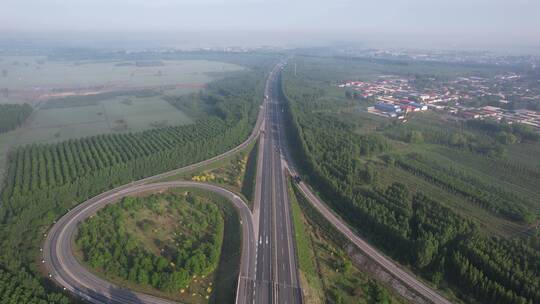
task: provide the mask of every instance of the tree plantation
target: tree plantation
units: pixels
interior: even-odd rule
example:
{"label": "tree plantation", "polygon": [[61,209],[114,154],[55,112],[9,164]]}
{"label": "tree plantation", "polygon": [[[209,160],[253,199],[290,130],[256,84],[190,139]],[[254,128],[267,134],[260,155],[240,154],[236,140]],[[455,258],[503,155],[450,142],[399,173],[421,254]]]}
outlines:
{"label": "tree plantation", "polygon": [[0,269],[0,303],[14,303],[37,304],[59,303],[66,304],[70,302],[61,294],[48,292],[33,278],[28,274],[24,272],[12,273],[4,269]]}
{"label": "tree plantation", "polygon": [[449,191],[458,193],[473,203],[478,204],[482,207],[495,213],[516,221],[532,222],[534,218],[527,208],[530,203],[525,199],[517,195],[489,185],[475,178],[458,171],[451,168],[444,168],[427,160],[420,155],[416,154],[411,154],[404,157],[396,157],[396,164],[402,168],[426,179],[430,182],[445,188]]}

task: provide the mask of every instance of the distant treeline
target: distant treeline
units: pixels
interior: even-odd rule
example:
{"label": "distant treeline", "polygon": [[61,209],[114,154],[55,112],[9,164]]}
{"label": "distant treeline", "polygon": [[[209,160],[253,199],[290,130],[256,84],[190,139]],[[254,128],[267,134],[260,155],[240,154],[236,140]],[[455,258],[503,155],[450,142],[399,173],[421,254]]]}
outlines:
{"label": "distant treeline", "polygon": [[40,108],[43,109],[52,109],[67,108],[80,107],[100,105],[101,101],[108,99],[111,99],[124,96],[129,97],[152,97],[160,94],[156,92],[151,90],[133,90],[129,91],[114,91],[97,94],[85,95],[76,95],[53,99],[49,100],[43,104]]}
{"label": "distant treeline", "polygon": [[0,104],[0,133],[7,132],[16,128],[22,124],[30,115],[34,109],[28,104],[26,103],[21,105],[19,104]]}

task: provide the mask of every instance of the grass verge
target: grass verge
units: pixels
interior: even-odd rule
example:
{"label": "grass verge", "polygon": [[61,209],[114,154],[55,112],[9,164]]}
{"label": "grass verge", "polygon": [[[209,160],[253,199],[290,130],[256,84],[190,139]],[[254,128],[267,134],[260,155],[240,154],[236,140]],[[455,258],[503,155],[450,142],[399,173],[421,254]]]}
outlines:
{"label": "grass verge", "polygon": [[180,180],[192,180],[201,182],[205,182],[221,186],[235,193],[244,199],[250,209],[253,209],[253,204],[258,152],[258,140],[250,144],[245,148],[223,159],[211,163],[202,167],[187,171],[156,181],[157,182],[162,182]]}
{"label": "grass verge", "polygon": [[259,143],[258,139],[254,144],[249,153],[245,170],[242,180],[241,193],[249,200],[247,201],[253,202],[254,198],[254,193],[257,170],[258,150]]}

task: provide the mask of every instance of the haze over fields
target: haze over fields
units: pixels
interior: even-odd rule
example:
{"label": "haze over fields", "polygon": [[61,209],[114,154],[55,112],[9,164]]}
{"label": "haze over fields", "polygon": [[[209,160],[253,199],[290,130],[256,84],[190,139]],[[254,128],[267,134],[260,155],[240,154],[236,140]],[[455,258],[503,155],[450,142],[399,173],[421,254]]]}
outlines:
{"label": "haze over fields", "polygon": [[0,14],[0,32],[2,37],[21,38],[21,33],[35,33],[30,36],[41,40],[46,39],[45,33],[57,38],[67,35],[81,44],[93,44],[96,40],[105,45],[110,43],[152,41],[167,45],[184,46],[285,44],[294,46],[342,41],[367,41],[374,45],[385,45],[415,47],[460,48],[486,48],[509,51],[537,52],[540,45],[540,20],[537,15],[540,10],[540,2],[528,0],[466,0],[444,1],[416,0],[409,1],[389,0],[373,2],[349,0],[330,1],[240,0],[183,0],[179,1],[167,0],[152,1],[138,0],[84,0],[75,2],[64,0],[41,1],[37,0],[8,0],[3,2]]}

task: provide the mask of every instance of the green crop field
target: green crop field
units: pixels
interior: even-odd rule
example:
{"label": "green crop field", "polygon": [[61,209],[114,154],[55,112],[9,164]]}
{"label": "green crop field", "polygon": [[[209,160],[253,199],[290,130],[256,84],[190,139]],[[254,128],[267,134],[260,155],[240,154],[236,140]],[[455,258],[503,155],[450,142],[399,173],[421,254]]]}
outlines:
{"label": "green crop field", "polygon": [[22,144],[50,142],[100,134],[119,132],[135,132],[153,128],[188,124],[193,121],[184,113],[171,105],[159,96],[147,97],[139,97],[131,95],[125,95],[97,101],[93,104],[81,106],[44,108],[38,109],[29,123],[28,127],[24,129],[18,139],[16,144]]}

